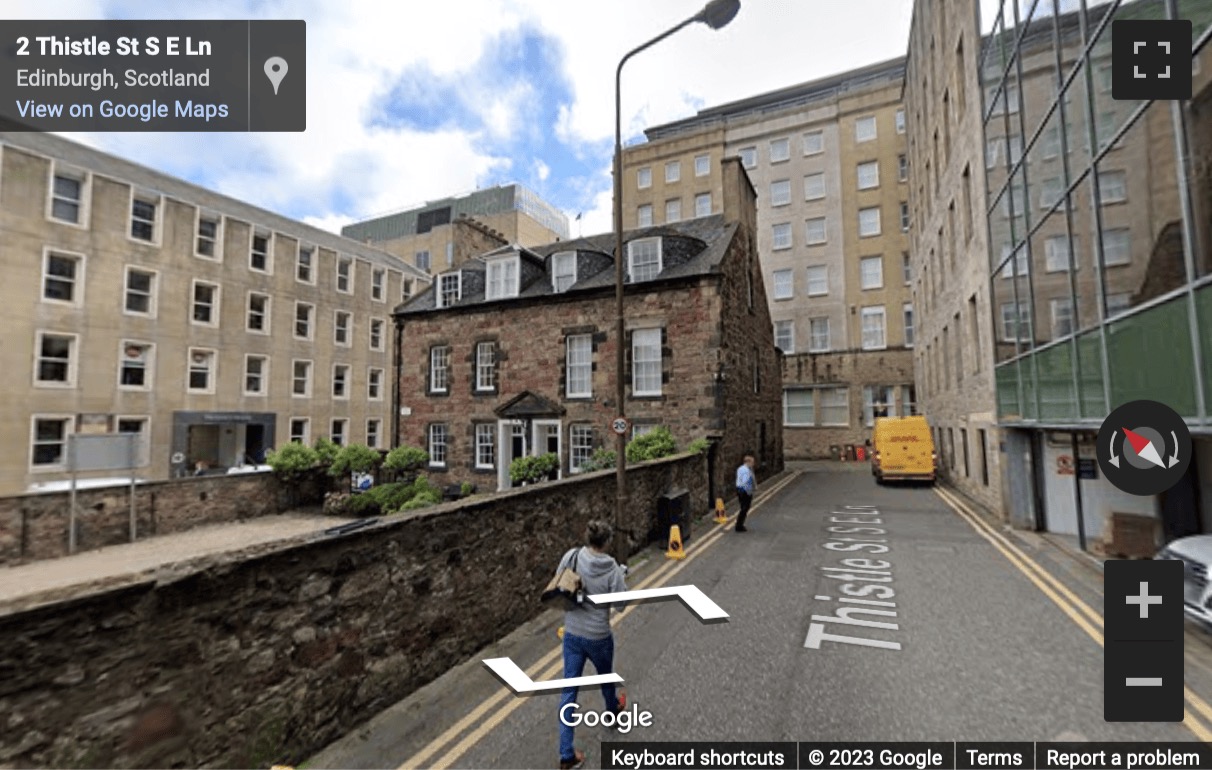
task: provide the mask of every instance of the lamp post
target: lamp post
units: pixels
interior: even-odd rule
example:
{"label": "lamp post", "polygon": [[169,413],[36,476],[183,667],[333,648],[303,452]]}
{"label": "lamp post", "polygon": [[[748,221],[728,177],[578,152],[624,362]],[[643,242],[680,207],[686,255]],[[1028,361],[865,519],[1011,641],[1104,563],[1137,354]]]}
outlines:
{"label": "lamp post", "polygon": [[[614,153],[614,225],[616,248],[616,394],[618,417],[625,418],[626,385],[624,378],[625,356],[624,284],[625,280],[624,258],[622,189],[621,88],[621,72],[626,62],[634,56],[695,22],[702,22],[714,29],[720,29],[731,21],[739,10],[741,0],[711,0],[700,12],[627,53],[619,62],[616,72],[616,131]],[[626,496],[626,430],[617,433],[616,448],[616,497],[614,550],[616,560],[622,563],[626,557],[623,546],[622,522]]]}

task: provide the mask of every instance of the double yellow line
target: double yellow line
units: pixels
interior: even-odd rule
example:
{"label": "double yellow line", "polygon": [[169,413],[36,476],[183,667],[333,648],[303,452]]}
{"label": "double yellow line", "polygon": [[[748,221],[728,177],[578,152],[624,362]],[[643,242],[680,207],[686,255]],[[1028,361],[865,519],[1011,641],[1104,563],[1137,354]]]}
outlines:
{"label": "double yellow line", "polygon": [[[949,507],[983,537],[1101,647],[1105,645],[1103,632],[1104,622],[1102,615],[1079,598],[1059,580],[1033,560],[1012,542],[987,522],[953,493],[937,486],[935,491]],[[1183,724],[1202,741],[1212,741],[1212,730],[1191,711],[1192,708],[1206,719],[1212,722],[1212,707],[1188,687],[1184,687],[1185,700],[1190,708],[1185,710]]]}
{"label": "double yellow line", "polygon": [[[508,691],[503,689],[487,699],[402,764],[398,770],[426,767],[445,770],[528,700],[515,697]],[[653,573],[630,590],[638,590],[663,585],[719,540],[732,520],[730,516],[728,523],[718,524],[692,546],[686,547],[686,559],[666,562]],[[556,646],[526,670],[526,674],[534,681],[548,680],[563,674],[562,646]],[[800,472],[793,472],[762,493],[750,510],[755,511],[780,491],[799,477]],[[611,625],[616,626],[632,613],[636,605],[632,604],[611,618]],[[482,719],[484,720],[434,761],[429,761],[462,734]]]}

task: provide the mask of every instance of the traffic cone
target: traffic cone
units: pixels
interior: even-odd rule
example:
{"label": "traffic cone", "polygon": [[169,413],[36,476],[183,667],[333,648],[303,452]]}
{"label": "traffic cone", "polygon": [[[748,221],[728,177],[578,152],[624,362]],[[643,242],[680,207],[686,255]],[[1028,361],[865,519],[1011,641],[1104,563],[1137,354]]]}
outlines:
{"label": "traffic cone", "polygon": [[666,556],[671,559],[685,559],[685,554],[683,548],[679,525],[671,525],[670,538]]}
{"label": "traffic cone", "polygon": [[716,498],[715,509],[716,514],[714,520],[718,524],[723,524],[727,523],[727,519],[725,511],[725,504],[723,498]]}

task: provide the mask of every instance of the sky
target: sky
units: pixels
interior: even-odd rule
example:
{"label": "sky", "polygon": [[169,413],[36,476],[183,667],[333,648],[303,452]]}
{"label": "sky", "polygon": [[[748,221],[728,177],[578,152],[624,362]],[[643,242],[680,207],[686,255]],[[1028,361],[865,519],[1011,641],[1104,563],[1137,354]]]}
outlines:
{"label": "sky", "polygon": [[[66,135],[90,145],[287,216],[337,233],[343,224],[498,184],[522,183],[568,214],[573,236],[611,230],[611,162],[614,134],[614,73],[619,59],[630,50],[698,12],[706,0],[444,0],[440,2],[368,0],[158,0],[5,0],[4,18],[53,19],[155,18],[300,19],[307,21],[307,131],[296,133],[103,133]],[[696,23],[630,60],[623,71],[622,106],[624,144],[643,140],[643,129],[693,115],[701,109],[906,54],[913,0],[743,0],[735,20],[719,31]]]}

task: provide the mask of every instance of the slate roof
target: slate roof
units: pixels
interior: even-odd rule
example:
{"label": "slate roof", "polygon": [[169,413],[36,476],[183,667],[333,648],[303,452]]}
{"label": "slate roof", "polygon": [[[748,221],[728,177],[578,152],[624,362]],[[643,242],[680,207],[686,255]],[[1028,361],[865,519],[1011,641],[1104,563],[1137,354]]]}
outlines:
{"label": "slate roof", "polygon": [[[616,236],[612,232],[529,248],[506,246],[465,262],[457,268],[464,273],[462,298],[453,305],[437,309],[435,299],[440,274],[435,274],[434,283],[407,303],[398,307],[396,313],[403,316],[432,312],[507,305],[511,302],[553,296],[573,296],[615,286],[614,248]],[[669,250],[675,243],[681,255],[677,257],[665,256],[663,269],[655,280],[644,283],[697,277],[716,273],[736,233],[738,224],[725,221],[721,214],[671,224],[635,229],[624,232],[624,242],[658,236],[671,239],[664,247]],[[484,258],[505,254],[514,249],[529,255],[521,272],[519,295],[487,302],[484,298]],[[552,287],[550,254],[570,251],[578,251],[578,280],[567,291],[557,294]],[[536,265],[536,258],[543,260],[542,271],[529,274],[525,264]]]}

